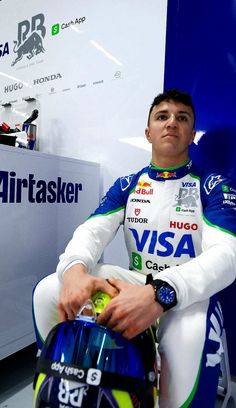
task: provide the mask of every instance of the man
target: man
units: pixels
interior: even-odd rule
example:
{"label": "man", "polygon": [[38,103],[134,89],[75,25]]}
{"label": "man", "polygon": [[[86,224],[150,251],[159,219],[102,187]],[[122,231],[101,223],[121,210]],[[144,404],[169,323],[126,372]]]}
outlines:
{"label": "man", "polygon": [[[103,290],[113,297],[97,321],[130,339],[141,332],[156,320],[160,318],[158,333],[159,351],[161,358],[161,374],[159,403],[161,408],[200,407],[213,408],[215,403],[221,354],[222,314],[215,294],[233,282],[236,274],[236,247],[235,243],[236,225],[236,190],[231,181],[217,174],[209,174],[195,167],[189,159],[188,148],[195,136],[194,125],[195,115],[191,97],[187,94],[174,89],[157,96],[150,108],[147,127],[145,131],[147,140],[152,144],[152,160],[150,165],[136,174],[118,179],[108,192],[95,212],[84,224],[78,227],[59,262],[56,275],[51,275],[39,283],[34,294],[34,306],[37,329],[42,339],[57,320],[73,319],[81,305],[99,289]],[[130,271],[114,266],[97,264],[106,245],[112,240],[121,224],[124,224],[125,239],[130,259]],[[154,276],[153,282],[150,273]]]}

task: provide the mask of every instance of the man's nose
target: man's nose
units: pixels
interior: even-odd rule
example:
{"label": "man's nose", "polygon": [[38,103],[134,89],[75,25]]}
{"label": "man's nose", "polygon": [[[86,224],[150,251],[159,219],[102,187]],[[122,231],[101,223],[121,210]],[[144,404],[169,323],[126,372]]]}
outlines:
{"label": "man's nose", "polygon": [[167,126],[176,127],[177,123],[176,116],[173,114],[172,113],[168,119],[167,124]]}

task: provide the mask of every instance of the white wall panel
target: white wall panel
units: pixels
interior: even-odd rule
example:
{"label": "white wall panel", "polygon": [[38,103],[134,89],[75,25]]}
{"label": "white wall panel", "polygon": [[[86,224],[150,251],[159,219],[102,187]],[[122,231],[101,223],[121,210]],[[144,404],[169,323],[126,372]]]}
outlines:
{"label": "white wall panel", "polygon": [[[85,160],[100,162],[103,169],[103,185],[104,191],[119,176],[135,171],[146,165],[150,157],[149,145],[144,139],[144,130],[149,107],[155,95],[162,91],[163,85],[167,0],[76,0],[24,1],[24,7],[18,2],[10,0],[0,3],[1,43],[9,43],[9,53],[0,58],[0,103],[15,101],[10,108],[1,108],[0,121],[11,121],[10,126],[23,121],[17,110],[27,115],[34,106],[21,100],[26,96],[36,97],[40,112],[38,120],[38,145],[40,151]],[[44,51],[37,54],[34,48],[32,58],[28,59],[26,54],[12,66],[17,56],[13,49],[13,41],[17,40],[19,23],[28,19],[30,29],[26,36],[25,40],[21,39],[21,45],[31,36],[32,17],[39,14],[44,16],[43,26],[46,30],[44,38],[40,29],[34,31],[41,37]],[[127,260],[119,237],[106,252],[105,261],[125,265]],[[84,21],[62,29],[62,24],[85,17]],[[57,35],[51,35],[51,26],[58,23],[61,28]],[[9,85],[23,83],[23,88],[10,91]],[[40,18],[35,22],[40,23]]]}
{"label": "white wall panel", "polygon": [[0,153],[0,277],[1,281],[0,290],[0,360],[10,354],[26,346],[34,341],[35,336],[33,328],[31,304],[32,291],[36,283],[45,276],[55,271],[59,254],[63,251],[77,224],[83,222],[93,209],[93,205],[99,203],[99,174],[100,168],[98,164],[14,148],[9,146],[0,146]]}

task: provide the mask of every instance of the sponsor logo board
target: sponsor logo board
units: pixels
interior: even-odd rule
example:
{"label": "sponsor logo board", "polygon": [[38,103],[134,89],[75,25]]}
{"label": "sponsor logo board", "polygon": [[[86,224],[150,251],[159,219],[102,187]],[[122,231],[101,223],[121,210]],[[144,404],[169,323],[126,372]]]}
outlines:
{"label": "sponsor logo board", "polygon": [[60,176],[55,180],[46,181],[41,179],[37,180],[34,174],[30,173],[27,178],[21,178],[17,176],[15,171],[0,171],[0,203],[21,203],[24,199],[30,203],[79,203],[79,192],[81,192],[83,188],[81,183],[64,182]]}

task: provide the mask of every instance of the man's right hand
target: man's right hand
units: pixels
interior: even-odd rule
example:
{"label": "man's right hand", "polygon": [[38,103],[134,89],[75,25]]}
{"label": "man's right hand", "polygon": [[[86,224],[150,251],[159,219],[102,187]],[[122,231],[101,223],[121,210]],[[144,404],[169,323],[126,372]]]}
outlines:
{"label": "man's right hand", "polygon": [[106,292],[109,296],[114,297],[118,294],[117,290],[106,281],[105,279],[92,276],[87,273],[86,267],[82,264],[76,264],[64,272],[61,291],[58,305],[59,319],[60,322],[68,319],[73,320],[76,316],[80,308],[87,300],[91,298],[93,294],[100,290]]}

